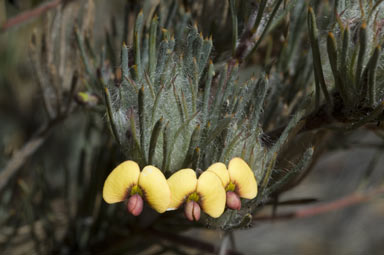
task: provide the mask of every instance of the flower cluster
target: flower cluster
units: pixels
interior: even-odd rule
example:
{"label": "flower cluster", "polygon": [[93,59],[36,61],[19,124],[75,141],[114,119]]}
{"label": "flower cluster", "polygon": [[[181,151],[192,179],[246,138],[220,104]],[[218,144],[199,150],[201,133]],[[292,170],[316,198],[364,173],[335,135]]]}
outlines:
{"label": "flower cluster", "polygon": [[115,203],[125,201],[129,212],[137,217],[142,212],[144,200],[155,210],[160,213],[170,210],[175,210],[184,205],[185,216],[190,220],[199,220],[200,216],[202,210],[211,217],[216,218],[221,216],[224,211],[226,206],[231,209],[239,210],[241,206],[240,198],[252,199],[256,197],[257,193],[257,183],[254,175],[251,169],[245,161],[240,158],[234,158],[229,162],[228,167],[224,164],[219,162],[213,164],[197,178],[196,173],[193,169],[182,169],[176,172],[167,179],[159,169],[151,165],[144,167],[141,172],[137,163],[129,160],[122,163],[115,168],[106,179],[103,190],[103,198],[108,203]]}

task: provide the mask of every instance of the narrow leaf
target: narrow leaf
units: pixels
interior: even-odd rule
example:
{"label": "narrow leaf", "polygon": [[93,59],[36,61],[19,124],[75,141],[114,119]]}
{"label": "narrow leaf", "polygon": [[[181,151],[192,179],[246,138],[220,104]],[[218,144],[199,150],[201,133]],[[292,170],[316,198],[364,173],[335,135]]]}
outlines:
{"label": "narrow leaf", "polygon": [[138,15],[136,19],[135,29],[134,34],[134,47],[133,45],[134,51],[134,60],[136,68],[135,71],[135,77],[137,81],[141,79],[142,72],[141,55],[141,42],[142,38],[143,18],[143,11],[141,11]]}
{"label": "narrow leaf", "polygon": [[154,78],[156,67],[157,60],[156,55],[157,34],[158,24],[158,17],[155,15],[152,20],[151,22],[149,36],[149,59],[148,63],[149,67],[148,66],[149,72],[149,76],[150,76],[152,80],[150,81],[154,82]]}
{"label": "narrow leaf", "polygon": [[362,87],[362,78],[361,76],[363,67],[364,59],[365,54],[367,45],[367,33],[366,24],[364,21],[360,28],[359,35],[359,51],[357,63],[355,78],[355,85],[358,90],[360,90]]}
{"label": "narrow leaf", "polygon": [[148,164],[152,165],[155,152],[156,146],[159,136],[160,135],[163,123],[163,117],[161,117],[156,123],[152,131],[151,137],[150,139],[150,143],[148,155]]}
{"label": "narrow leaf", "polygon": [[237,12],[236,8],[237,2],[236,0],[229,0],[230,4],[231,17],[232,21],[232,55],[235,56],[236,50],[236,46],[238,38],[238,27]]}
{"label": "narrow leaf", "polygon": [[[324,77],[321,60],[321,58],[318,39],[318,32],[315,15],[313,10],[310,6],[308,9],[308,26],[309,34],[312,50],[313,59],[314,65],[315,76],[317,77],[316,82],[321,89],[328,104],[330,105],[332,102],[331,103],[331,98],[328,92]],[[320,91],[315,92],[320,94]]]}

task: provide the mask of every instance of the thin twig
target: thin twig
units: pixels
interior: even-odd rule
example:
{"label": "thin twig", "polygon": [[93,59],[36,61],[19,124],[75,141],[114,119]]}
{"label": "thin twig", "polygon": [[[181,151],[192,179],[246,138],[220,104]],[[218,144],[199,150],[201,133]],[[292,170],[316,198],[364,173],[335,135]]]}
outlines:
{"label": "thin twig", "polygon": [[24,146],[13,154],[12,158],[8,161],[4,169],[0,173],[0,191],[4,189],[9,181],[18,171],[22,167],[29,157],[35,153],[41,146],[45,142],[49,135],[52,128],[62,121],[66,115],[61,115],[56,118],[52,120],[47,124],[42,126]]}
{"label": "thin twig", "polygon": [[31,10],[28,10],[21,13],[12,18],[8,19],[0,28],[0,32],[4,32],[10,28],[22,23],[23,23],[31,19],[39,16],[51,9],[55,8],[56,7],[63,2],[67,1],[69,0],[53,0],[51,1],[43,4]]}
{"label": "thin twig", "polygon": [[227,255],[228,245],[229,247],[230,241],[229,234],[231,233],[225,233],[224,238],[223,236],[222,241],[220,245],[218,254],[221,255]]}
{"label": "thin twig", "polygon": [[269,216],[257,216],[253,218],[254,221],[273,220],[279,220],[299,218],[303,218],[310,217],[341,209],[351,206],[366,202],[374,198],[378,195],[384,193],[384,186],[380,186],[380,187],[373,190],[369,192],[364,193],[358,192],[353,193],[346,196],[337,200],[325,203],[315,206],[308,208],[302,209],[292,212],[285,213],[283,214],[279,214],[273,217]]}
{"label": "thin twig", "polygon": [[[200,250],[201,251],[211,253],[215,253],[218,251],[218,247],[210,243],[200,240],[168,232],[162,232],[154,229],[150,229],[148,232],[152,235],[157,237],[163,239],[179,244],[185,246]],[[227,255],[240,255],[243,253],[229,249],[226,252]]]}

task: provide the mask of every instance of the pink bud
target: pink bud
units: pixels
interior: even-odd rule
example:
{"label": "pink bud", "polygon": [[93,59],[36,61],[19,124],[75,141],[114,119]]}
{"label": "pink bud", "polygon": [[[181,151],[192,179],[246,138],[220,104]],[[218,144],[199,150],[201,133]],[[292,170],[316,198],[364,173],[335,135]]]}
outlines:
{"label": "pink bud", "polygon": [[241,208],[241,202],[239,197],[235,192],[229,191],[226,194],[226,204],[228,208],[236,210],[240,210]]}
{"label": "pink bud", "polygon": [[143,209],[143,200],[141,196],[137,194],[133,195],[134,196],[129,197],[127,205],[128,213],[129,211],[132,215],[136,216],[140,215]]}
{"label": "pink bud", "polygon": [[185,215],[188,220],[193,221],[198,221],[200,218],[200,211],[201,211],[200,207],[198,203],[194,201],[188,201],[185,206]]}

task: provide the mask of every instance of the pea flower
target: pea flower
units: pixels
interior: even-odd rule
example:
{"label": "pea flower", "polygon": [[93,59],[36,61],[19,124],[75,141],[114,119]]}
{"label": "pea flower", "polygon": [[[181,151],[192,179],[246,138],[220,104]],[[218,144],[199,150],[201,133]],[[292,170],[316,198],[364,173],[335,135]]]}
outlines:
{"label": "pea flower", "polygon": [[110,204],[120,202],[125,200],[127,204],[127,209],[133,216],[139,216],[143,209],[143,197],[151,207],[159,213],[163,213],[167,209],[170,202],[170,190],[165,177],[159,169],[151,165],[144,167],[140,173],[140,168],[136,162],[128,160],[118,165],[109,175],[104,183],[103,192],[103,197],[106,202]]}
{"label": "pea flower", "polygon": [[219,179],[215,173],[204,171],[197,180],[195,171],[191,169],[183,169],[176,172],[167,180],[171,191],[171,201],[168,210],[173,210],[178,208],[185,203],[184,210],[186,218],[191,221],[198,221],[200,217],[201,209],[211,217],[216,218],[220,216],[224,212],[225,206],[225,191]]}
{"label": "pea flower", "polygon": [[226,192],[226,203],[227,207],[233,209],[237,210],[241,209],[241,203],[240,198],[252,199],[256,197],[257,193],[257,183],[254,174],[251,169],[248,165],[243,159],[237,157],[230,160],[228,166],[228,170],[225,164],[219,162],[211,165],[206,171],[214,173],[219,177]]}

